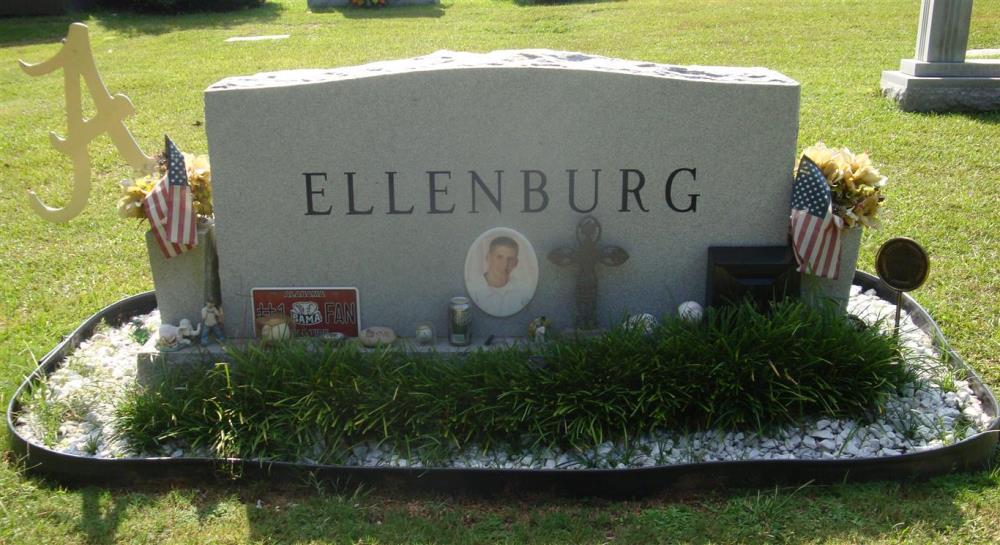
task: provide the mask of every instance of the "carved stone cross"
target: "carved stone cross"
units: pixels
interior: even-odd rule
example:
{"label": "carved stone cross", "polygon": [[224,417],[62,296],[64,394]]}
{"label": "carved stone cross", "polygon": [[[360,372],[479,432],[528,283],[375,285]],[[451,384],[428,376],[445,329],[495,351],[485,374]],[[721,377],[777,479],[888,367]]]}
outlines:
{"label": "carved stone cross", "polygon": [[575,248],[564,246],[552,250],[548,255],[549,260],[559,266],[577,265],[577,275],[575,291],[576,309],[575,326],[577,330],[597,330],[596,311],[598,280],[596,267],[598,263],[608,266],[619,266],[629,259],[628,253],[619,246],[608,245],[603,247],[598,245],[601,235],[601,224],[594,218],[588,215],[580,221],[576,229],[576,238],[579,245]]}

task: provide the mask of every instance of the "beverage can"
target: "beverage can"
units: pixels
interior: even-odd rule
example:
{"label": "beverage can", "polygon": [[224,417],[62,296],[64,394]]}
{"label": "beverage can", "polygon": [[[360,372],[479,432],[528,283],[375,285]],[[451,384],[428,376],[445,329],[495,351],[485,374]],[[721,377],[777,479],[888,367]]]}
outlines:
{"label": "beverage can", "polygon": [[450,302],[449,309],[449,341],[452,345],[459,346],[466,346],[470,344],[471,340],[471,323],[472,319],[471,310],[468,298],[464,297],[453,297]]}

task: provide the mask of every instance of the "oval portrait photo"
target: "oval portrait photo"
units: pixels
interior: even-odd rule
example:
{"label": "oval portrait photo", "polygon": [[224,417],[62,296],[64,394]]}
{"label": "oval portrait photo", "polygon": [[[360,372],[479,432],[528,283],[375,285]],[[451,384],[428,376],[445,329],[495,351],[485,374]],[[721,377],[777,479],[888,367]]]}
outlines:
{"label": "oval portrait photo", "polygon": [[539,266],[532,244],[521,233],[509,228],[499,227],[487,230],[474,241],[468,251],[465,264],[465,284],[470,297],[477,307],[487,314],[497,317],[511,316],[522,310],[531,300],[537,287]]}

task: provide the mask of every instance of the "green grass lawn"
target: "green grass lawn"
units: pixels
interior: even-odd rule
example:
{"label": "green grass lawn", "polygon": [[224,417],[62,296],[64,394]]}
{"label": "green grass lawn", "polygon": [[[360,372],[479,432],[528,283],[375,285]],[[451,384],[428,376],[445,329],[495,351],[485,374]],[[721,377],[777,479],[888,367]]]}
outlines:
{"label": "green grass lawn", "polygon": [[[869,271],[878,245],[892,236],[914,236],[932,255],[931,279],[915,296],[930,311],[960,354],[994,387],[1000,386],[1000,281],[995,273],[1000,249],[1000,114],[906,114],[878,96],[880,72],[913,55],[919,6],[917,0],[636,0],[537,6],[498,0],[457,0],[430,7],[307,13],[304,0],[271,0],[262,8],[234,13],[164,17],[100,13],[79,15],[90,27],[97,64],[110,91],[128,94],[139,112],[128,124],[146,151],[157,150],[166,132],[187,151],[206,153],[202,90],[224,76],[291,68],[340,66],[424,54],[439,49],[482,51],[506,48],[554,48],[675,64],[758,65],[778,70],[802,83],[799,148],[817,141],[868,151],[890,180],[882,230],[865,235],[859,267]],[[0,543],[314,543],[478,543],[494,541],[548,543],[752,542],[766,540],[824,543],[871,542],[994,542],[1000,540],[1000,470],[946,477],[923,483],[809,487],[799,490],[734,491],[626,502],[510,497],[482,500],[435,497],[397,497],[387,490],[339,495],[317,486],[275,488],[265,484],[160,487],[137,490],[67,489],[19,476],[9,452],[0,466]],[[141,225],[117,217],[118,182],[130,172],[105,136],[91,146],[95,188],[87,211],[67,225],[48,224],[30,212],[23,190],[34,187],[48,202],[59,203],[69,188],[69,163],[48,145],[48,130],[64,131],[62,81],[58,74],[32,79],[21,72],[14,60],[42,61],[55,53],[72,17],[0,19],[0,366],[0,397],[5,402],[34,363],[81,320],[118,298],[151,288]],[[976,1],[969,48],[1000,48],[1000,0]],[[225,43],[225,37],[263,34],[291,34],[285,41]]]}

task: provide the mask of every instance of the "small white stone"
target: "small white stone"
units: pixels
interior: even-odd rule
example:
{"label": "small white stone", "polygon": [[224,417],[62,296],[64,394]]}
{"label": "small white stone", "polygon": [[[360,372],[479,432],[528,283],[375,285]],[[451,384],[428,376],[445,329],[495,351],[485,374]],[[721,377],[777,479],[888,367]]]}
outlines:
{"label": "small white stone", "polygon": [[825,429],[822,429],[811,432],[810,436],[817,439],[832,439],[836,436],[830,431],[829,427]]}
{"label": "small white stone", "polygon": [[396,339],[396,334],[391,328],[380,326],[372,326],[361,331],[358,337],[363,346],[371,348],[380,344],[385,345],[391,345]]}
{"label": "small white stone", "polygon": [[[483,454],[473,444],[444,463],[456,467],[529,468],[639,467],[705,461],[751,459],[828,459],[838,455],[848,457],[892,456],[904,452],[922,452],[975,435],[990,425],[992,418],[982,410],[982,404],[966,381],[955,381],[955,392],[942,392],[939,367],[919,367],[919,359],[914,369],[921,381],[902,387],[902,396],[887,399],[885,417],[867,425],[825,418],[818,420],[805,436],[797,427],[782,428],[767,436],[747,436],[741,432],[702,432],[683,435],[663,430],[643,436],[633,445],[637,448],[628,461],[623,460],[623,445],[605,442],[592,451],[572,453],[542,450],[530,455],[522,453],[512,457],[505,446]],[[135,383],[135,355],[139,348],[125,328],[112,330],[101,339],[83,343],[62,367],[48,377],[50,399],[85,403],[81,416],[60,424],[57,450],[82,456],[119,457],[133,454],[123,442],[103,440],[113,435],[116,396]],[[373,466],[424,467],[422,459],[402,459],[388,451],[382,451],[372,442],[353,448],[350,463]],[[928,351],[933,339],[911,324],[903,329],[904,343],[919,354]],[[39,441],[32,413],[21,414],[16,425],[27,438]],[[186,453],[181,445],[166,445],[158,452],[144,455],[180,457]],[[894,308],[879,301],[871,307],[884,310],[890,318]],[[325,449],[317,447],[315,454],[303,460],[314,464]],[[187,456],[208,457],[212,454],[203,448],[201,452],[189,450]],[[95,396],[97,392],[109,392],[109,396]],[[963,428],[954,429],[961,421]]]}

